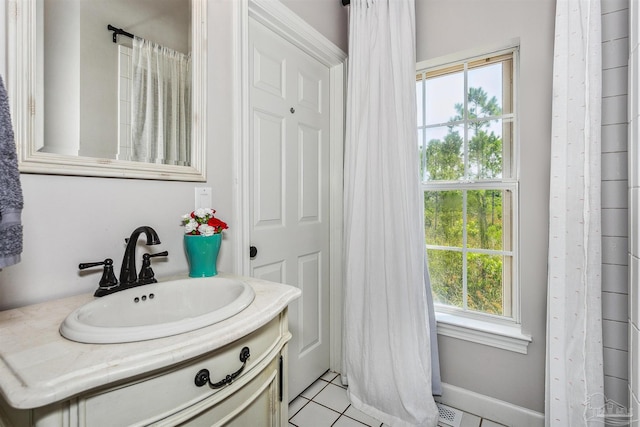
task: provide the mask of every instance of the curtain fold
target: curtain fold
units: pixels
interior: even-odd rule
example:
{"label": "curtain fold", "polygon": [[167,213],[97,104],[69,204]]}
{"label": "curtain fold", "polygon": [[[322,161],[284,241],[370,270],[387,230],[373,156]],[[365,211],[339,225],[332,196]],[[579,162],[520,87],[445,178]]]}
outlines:
{"label": "curtain fold", "polygon": [[422,200],[419,184],[415,88],[415,0],[352,0],[350,7],[349,64],[345,161],[345,275],[343,357],[343,378],[349,384],[348,393],[352,404],[358,409],[392,426],[436,426],[439,414],[432,395],[431,335],[436,333],[429,326],[425,270],[425,249]]}
{"label": "curtain fold", "polygon": [[601,25],[600,0],[558,0],[556,7],[556,27],[553,87],[550,189],[550,217],[548,275],[546,396],[546,426],[581,426],[604,425],[600,410],[604,410],[601,287],[600,143],[601,127]]}
{"label": "curtain fold", "polygon": [[178,165],[189,165],[191,148],[191,60],[189,56],[135,36],[133,42],[132,65],[133,69],[131,122],[132,132],[132,160],[145,162]]}

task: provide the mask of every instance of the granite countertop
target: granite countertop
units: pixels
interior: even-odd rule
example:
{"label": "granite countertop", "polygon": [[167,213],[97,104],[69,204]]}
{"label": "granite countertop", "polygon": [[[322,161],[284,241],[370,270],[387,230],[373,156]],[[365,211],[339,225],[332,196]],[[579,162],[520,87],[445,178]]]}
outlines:
{"label": "granite countertop", "polygon": [[301,290],[291,286],[252,278],[220,273],[221,277],[236,278],[250,284],[255,292],[255,299],[247,308],[231,318],[207,327],[174,336],[130,343],[114,344],[89,344],[73,342],[59,335],[59,326],[69,313],[95,298],[91,293],[0,312],[0,393],[8,404],[17,409],[35,408],[65,399],[91,389],[167,367],[194,358],[232,342],[254,331],[275,317],[292,301],[300,296]]}

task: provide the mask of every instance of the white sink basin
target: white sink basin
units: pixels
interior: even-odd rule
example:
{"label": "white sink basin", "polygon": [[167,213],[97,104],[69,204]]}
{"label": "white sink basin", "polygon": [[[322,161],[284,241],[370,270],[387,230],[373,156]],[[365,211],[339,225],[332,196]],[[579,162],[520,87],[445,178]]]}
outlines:
{"label": "white sink basin", "polygon": [[209,278],[190,278],[145,285],[125,290],[96,299],[73,311],[60,326],[60,334],[70,340],[86,343],[119,343],[139,341],[175,335],[211,325],[233,316],[249,306],[255,297],[253,289],[247,284],[238,280],[219,277]]}

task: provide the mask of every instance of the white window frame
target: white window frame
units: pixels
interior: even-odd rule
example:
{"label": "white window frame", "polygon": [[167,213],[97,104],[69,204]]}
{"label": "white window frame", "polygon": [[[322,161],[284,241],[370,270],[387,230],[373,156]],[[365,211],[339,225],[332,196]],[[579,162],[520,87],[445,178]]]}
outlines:
{"label": "white window frame", "polygon": [[[514,170],[510,178],[486,183],[497,188],[506,188],[513,191],[513,224],[512,228],[513,240],[513,268],[511,288],[511,316],[507,317],[469,311],[439,304],[435,304],[438,334],[491,346],[519,353],[526,354],[528,345],[532,340],[531,336],[522,332],[520,314],[519,246],[518,230],[519,226],[519,144],[518,107],[519,41],[511,41],[504,45],[467,51],[456,54],[417,63],[416,74],[428,72],[461,64],[488,57],[513,53],[513,136],[513,162],[511,166]],[[456,183],[456,188],[442,183],[425,184],[421,182],[422,191],[449,189],[463,189],[465,182]]]}

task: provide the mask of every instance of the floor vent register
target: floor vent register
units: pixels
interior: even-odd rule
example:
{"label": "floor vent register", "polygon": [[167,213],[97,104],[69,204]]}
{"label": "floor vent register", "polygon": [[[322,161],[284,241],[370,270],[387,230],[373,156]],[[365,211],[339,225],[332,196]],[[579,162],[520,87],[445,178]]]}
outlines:
{"label": "floor vent register", "polygon": [[439,413],[439,423],[448,426],[456,427],[460,427],[462,419],[463,413],[462,411],[450,407],[437,402],[436,403]]}

